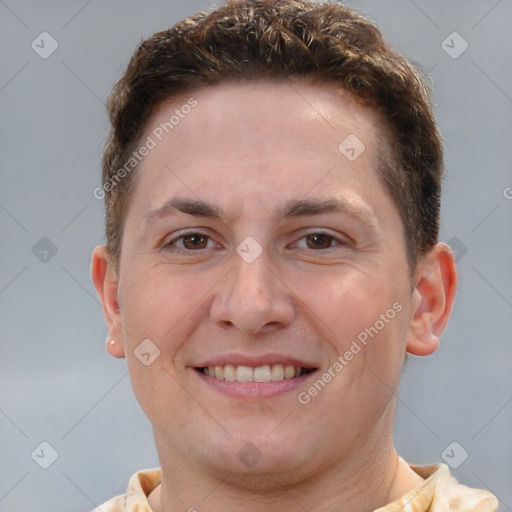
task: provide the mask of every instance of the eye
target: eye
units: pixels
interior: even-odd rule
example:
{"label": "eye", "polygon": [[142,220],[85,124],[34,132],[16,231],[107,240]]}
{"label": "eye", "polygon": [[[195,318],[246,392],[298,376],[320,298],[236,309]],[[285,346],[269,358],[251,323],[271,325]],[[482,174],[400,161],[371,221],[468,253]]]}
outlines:
{"label": "eye", "polygon": [[[207,249],[219,247],[209,236],[201,232],[191,231],[179,235],[173,238],[164,245],[164,249],[178,253],[185,253],[196,252]],[[348,245],[348,242],[322,231],[307,233],[295,242],[295,245],[302,249],[308,249],[316,251],[324,251],[335,247]]]}
{"label": "eye", "polygon": [[[347,245],[347,243],[327,233],[323,232],[313,232],[315,233],[310,233],[300,238],[297,244],[301,248],[316,250],[324,250],[329,249],[337,245]],[[305,240],[305,244],[301,242]]]}
{"label": "eye", "polygon": [[212,248],[214,243],[209,236],[200,232],[188,232],[174,238],[164,245],[167,250],[173,250],[174,248],[185,249],[185,251],[175,251],[178,252],[184,252]]}

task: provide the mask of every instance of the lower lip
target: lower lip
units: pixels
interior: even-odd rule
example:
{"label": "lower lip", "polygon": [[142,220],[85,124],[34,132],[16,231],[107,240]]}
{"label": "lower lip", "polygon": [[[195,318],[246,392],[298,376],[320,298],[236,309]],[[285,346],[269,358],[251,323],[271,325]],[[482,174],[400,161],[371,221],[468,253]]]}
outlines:
{"label": "lower lip", "polygon": [[307,380],[315,375],[318,371],[314,371],[299,377],[277,381],[271,381],[263,383],[255,382],[242,382],[221,380],[208,376],[194,368],[193,370],[204,383],[219,392],[233,396],[247,398],[266,398],[276,396],[284,393],[302,388]]}

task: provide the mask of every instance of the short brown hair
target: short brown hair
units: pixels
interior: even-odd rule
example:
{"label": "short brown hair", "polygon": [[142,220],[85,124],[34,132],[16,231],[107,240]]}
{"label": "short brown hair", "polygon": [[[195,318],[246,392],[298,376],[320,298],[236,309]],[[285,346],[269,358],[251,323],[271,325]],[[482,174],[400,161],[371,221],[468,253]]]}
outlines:
{"label": "short brown hair", "polygon": [[234,80],[281,80],[301,78],[347,91],[360,103],[373,109],[380,119],[381,145],[377,172],[386,185],[400,213],[407,239],[407,255],[412,271],[420,257],[437,243],[443,161],[442,141],[433,116],[429,88],[422,73],[386,43],[378,29],[369,21],[345,6],[306,0],[229,0],[211,12],[200,12],[141,42],[132,57],[124,74],[114,87],[108,99],[108,111],[111,127],[104,149],[102,182],[105,193],[107,249],[115,264],[119,265],[124,219],[136,172],[119,174],[142,136],[148,118],[162,102],[201,87]]}

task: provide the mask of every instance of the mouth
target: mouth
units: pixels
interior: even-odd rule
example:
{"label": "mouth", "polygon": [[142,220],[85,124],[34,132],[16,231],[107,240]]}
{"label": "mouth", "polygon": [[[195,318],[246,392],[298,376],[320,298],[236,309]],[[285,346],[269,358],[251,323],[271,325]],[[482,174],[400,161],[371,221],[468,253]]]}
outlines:
{"label": "mouth", "polygon": [[314,363],[310,360],[297,358],[284,354],[272,353],[253,355],[235,353],[216,356],[208,360],[199,361],[189,367],[198,378],[201,383],[214,392],[239,399],[267,399],[292,394],[308,384],[309,380],[314,378],[320,367],[319,363]]}
{"label": "mouth", "polygon": [[227,365],[220,365],[200,367],[194,369],[207,377],[221,381],[245,383],[250,382],[261,383],[276,382],[300,378],[315,371],[315,368],[285,364],[270,364],[253,367],[241,365],[225,364]]}

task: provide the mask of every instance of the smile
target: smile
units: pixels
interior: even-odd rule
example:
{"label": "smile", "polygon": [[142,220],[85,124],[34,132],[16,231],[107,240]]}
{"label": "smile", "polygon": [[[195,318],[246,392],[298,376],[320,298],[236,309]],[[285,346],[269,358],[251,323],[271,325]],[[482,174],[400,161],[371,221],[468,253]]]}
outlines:
{"label": "smile", "polygon": [[234,365],[228,364],[226,365],[220,365],[197,368],[197,370],[209,377],[219,380],[224,380],[230,382],[255,382],[262,383],[274,381],[274,382],[297,378],[312,372],[316,369],[298,366],[278,364],[270,365],[264,365],[255,367],[240,365]]}

